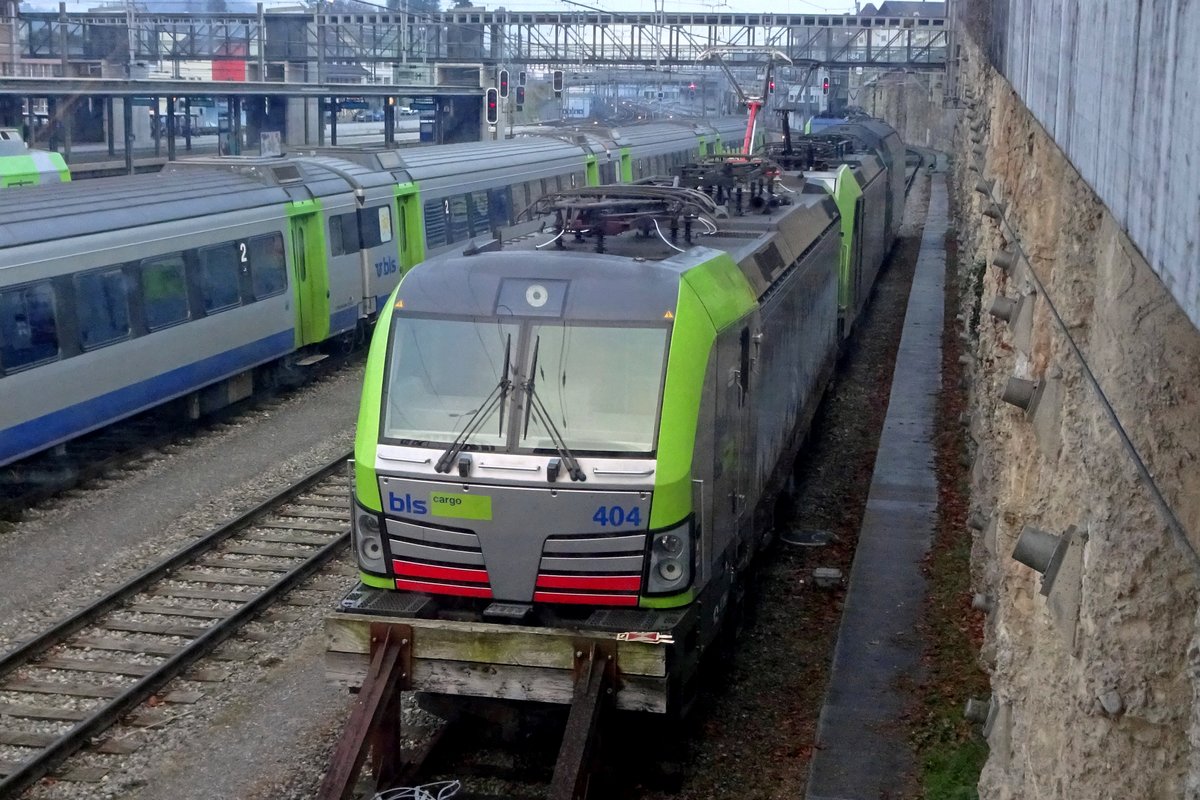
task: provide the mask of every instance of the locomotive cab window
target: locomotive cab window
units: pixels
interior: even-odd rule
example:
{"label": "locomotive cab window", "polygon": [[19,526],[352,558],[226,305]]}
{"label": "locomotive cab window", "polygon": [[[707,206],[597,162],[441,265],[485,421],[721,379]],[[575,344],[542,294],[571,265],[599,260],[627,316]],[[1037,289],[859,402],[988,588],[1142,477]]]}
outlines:
{"label": "locomotive cab window", "polygon": [[474,421],[479,427],[466,443],[471,446],[498,446],[504,444],[511,415],[501,411],[501,404],[493,404],[485,419],[473,420],[474,415],[498,392],[506,359],[512,364],[516,354],[519,326],[509,322],[462,320],[398,316],[393,320],[382,419],[382,439],[395,441],[448,444]]}
{"label": "locomotive cab window", "polygon": [[[522,375],[532,374],[535,393],[570,450],[630,453],[654,452],[668,337],[668,329],[569,324],[555,322],[532,324],[530,353]],[[537,450],[554,450],[553,436],[534,416],[520,442],[520,447]]]}
{"label": "locomotive cab window", "polygon": [[155,331],[188,320],[190,315],[189,311],[184,259],[181,252],[143,260],[141,274],[142,302],[148,330]]}
{"label": "locomotive cab window", "polygon": [[59,353],[59,341],[56,300],[54,289],[49,283],[40,283],[0,292],[0,363],[6,372],[58,358]]}
{"label": "locomotive cab window", "polygon": [[76,291],[76,305],[79,322],[81,344],[84,351],[128,338],[130,331],[130,320],[126,276],[121,268],[113,268],[80,274],[75,277]]}

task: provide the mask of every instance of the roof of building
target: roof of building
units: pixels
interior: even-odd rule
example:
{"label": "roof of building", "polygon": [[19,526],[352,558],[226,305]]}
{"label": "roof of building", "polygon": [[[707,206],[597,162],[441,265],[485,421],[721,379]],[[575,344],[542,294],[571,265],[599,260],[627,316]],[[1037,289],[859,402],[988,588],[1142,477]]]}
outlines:
{"label": "roof of building", "polygon": [[[946,2],[928,2],[909,0],[885,0],[874,14],[878,16],[903,17],[917,16],[922,17],[946,17]],[[861,14],[866,15],[865,8]]]}

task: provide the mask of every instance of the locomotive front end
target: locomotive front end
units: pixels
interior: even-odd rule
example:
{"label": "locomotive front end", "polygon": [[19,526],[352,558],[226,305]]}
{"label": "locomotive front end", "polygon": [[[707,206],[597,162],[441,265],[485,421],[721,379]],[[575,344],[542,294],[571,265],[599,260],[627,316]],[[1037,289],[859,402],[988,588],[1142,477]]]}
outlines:
{"label": "locomotive front end", "polygon": [[392,313],[378,328],[368,365],[356,445],[354,536],[362,582],[367,586],[420,594],[439,604],[488,618],[525,619],[542,612],[556,619],[580,618],[600,607],[667,608],[686,605],[694,597],[697,538],[690,477],[691,446],[663,449],[675,439],[694,440],[695,428],[664,417],[663,396],[668,380],[680,283],[677,271],[627,259],[590,256],[585,262],[517,253],[488,253],[427,263],[407,274],[392,300]]}

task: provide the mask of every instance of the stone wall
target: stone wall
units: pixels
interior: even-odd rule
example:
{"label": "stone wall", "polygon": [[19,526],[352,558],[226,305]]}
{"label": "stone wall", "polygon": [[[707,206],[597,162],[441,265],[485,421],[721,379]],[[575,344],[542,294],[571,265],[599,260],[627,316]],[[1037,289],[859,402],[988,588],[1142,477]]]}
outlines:
{"label": "stone wall", "polygon": [[[983,659],[992,679],[994,707],[987,731],[990,754],[980,784],[982,798],[1171,798],[1198,795],[1200,720],[1196,705],[1197,560],[1173,536],[1084,370],[1085,361],[1184,532],[1200,532],[1200,335],[1122,229],[1003,77],[986,64],[978,47],[962,35],[961,83],[974,106],[960,117],[954,137],[956,204],[963,306],[960,313],[971,357],[972,494],[975,585],[990,603]],[[1047,596],[1042,595],[1042,575],[1011,557],[1026,525],[1059,535],[1075,527]],[[1013,376],[1036,383],[1035,404],[1029,413],[1000,399]],[[993,264],[994,256],[1017,245],[1024,253],[1008,271]],[[988,313],[998,296],[1017,301],[1006,322]],[[1006,224],[983,214],[991,204]],[[1067,333],[1079,348],[1082,360],[1073,352]]]}
{"label": "stone wall", "polygon": [[907,144],[947,151],[951,148],[957,114],[944,106],[946,76],[942,73],[907,73],[900,70],[879,75],[855,91],[854,102],[872,115],[883,119],[893,126]]}

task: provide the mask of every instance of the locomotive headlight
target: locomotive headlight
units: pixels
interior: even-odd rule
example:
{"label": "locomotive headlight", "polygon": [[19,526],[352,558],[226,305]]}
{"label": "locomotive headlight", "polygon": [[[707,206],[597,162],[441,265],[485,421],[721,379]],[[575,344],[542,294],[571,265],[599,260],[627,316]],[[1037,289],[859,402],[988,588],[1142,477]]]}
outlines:
{"label": "locomotive headlight", "polygon": [[683,567],[677,559],[666,559],[659,562],[657,571],[660,577],[665,581],[673,583],[683,576]]}
{"label": "locomotive headlight", "polygon": [[360,567],[366,572],[386,573],[386,560],[383,546],[379,519],[376,514],[355,503],[353,533],[357,558]]}
{"label": "locomotive headlight", "polygon": [[681,592],[686,589],[691,582],[691,565],[694,534],[693,525],[693,517],[689,518],[674,528],[651,534],[650,547],[650,561],[647,579],[646,594],[665,594]]}
{"label": "locomotive headlight", "polygon": [[657,535],[655,543],[656,548],[668,555],[676,556],[682,552],[684,547],[684,541],[682,537],[672,533],[666,533]]}

